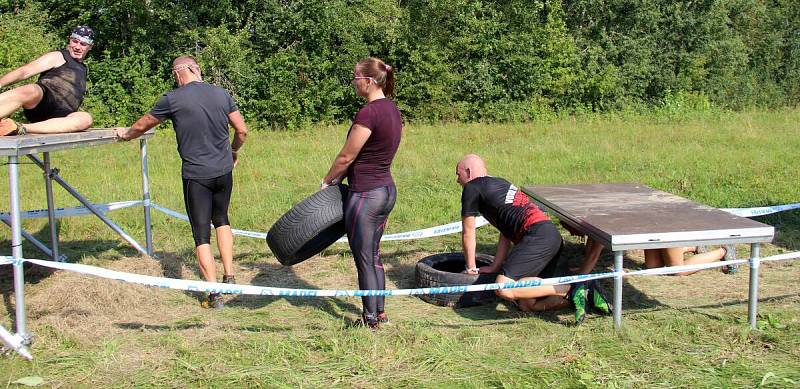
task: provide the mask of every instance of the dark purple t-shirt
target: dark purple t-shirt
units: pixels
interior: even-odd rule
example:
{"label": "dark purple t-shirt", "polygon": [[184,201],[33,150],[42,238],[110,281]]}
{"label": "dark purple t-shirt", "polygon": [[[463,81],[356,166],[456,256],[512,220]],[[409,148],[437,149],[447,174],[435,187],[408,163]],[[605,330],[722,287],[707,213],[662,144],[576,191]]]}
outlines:
{"label": "dark purple t-shirt", "polygon": [[360,109],[356,115],[353,124],[359,124],[371,130],[371,134],[354,161],[348,168],[347,175],[350,191],[361,192],[367,191],[384,186],[393,185],[393,179],[391,173],[391,164],[398,148],[401,139],[402,127],[402,120],[399,110],[392,100],[384,98],[370,102]]}

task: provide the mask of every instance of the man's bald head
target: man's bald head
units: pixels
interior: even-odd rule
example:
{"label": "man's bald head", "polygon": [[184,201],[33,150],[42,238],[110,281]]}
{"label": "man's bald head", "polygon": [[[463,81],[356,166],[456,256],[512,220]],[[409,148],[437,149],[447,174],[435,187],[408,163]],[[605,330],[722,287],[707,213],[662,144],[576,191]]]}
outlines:
{"label": "man's bald head", "polygon": [[488,175],[485,163],[478,155],[472,154],[467,154],[457,164],[456,168],[457,182],[463,186],[474,179]]}
{"label": "man's bald head", "polygon": [[173,68],[182,67],[199,67],[198,63],[197,62],[194,57],[186,55],[187,56],[180,56],[176,58],[173,62]]}
{"label": "man's bald head", "polygon": [[173,62],[173,72],[179,85],[184,85],[190,82],[203,80],[202,79],[200,68],[194,57],[186,55],[188,56],[178,56]]}

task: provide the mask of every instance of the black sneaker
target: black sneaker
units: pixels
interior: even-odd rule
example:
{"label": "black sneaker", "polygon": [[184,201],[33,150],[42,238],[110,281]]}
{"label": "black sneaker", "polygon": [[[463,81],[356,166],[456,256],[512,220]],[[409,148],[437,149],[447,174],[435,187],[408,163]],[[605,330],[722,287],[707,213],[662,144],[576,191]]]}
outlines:
{"label": "black sneaker", "polygon": [[612,313],[613,309],[612,305],[607,298],[602,290],[596,280],[589,281],[588,304],[595,311],[600,314],[604,315],[608,315]]}
{"label": "black sneaker", "polygon": [[222,283],[232,284],[236,284],[235,278],[234,275],[223,275]]}
{"label": "black sneaker", "polygon": [[587,312],[588,286],[586,282],[572,283],[568,293],[569,299],[573,304],[575,308],[575,315],[576,325],[581,324],[585,319]]}
{"label": "black sneaker", "polygon": [[377,331],[380,327],[380,323],[377,315],[370,317],[366,315],[362,314],[361,318],[353,322],[353,327],[366,327],[373,331]]}
{"label": "black sneaker", "polygon": [[220,293],[209,293],[207,299],[201,303],[204,308],[216,309],[220,309],[224,307],[224,301]]}

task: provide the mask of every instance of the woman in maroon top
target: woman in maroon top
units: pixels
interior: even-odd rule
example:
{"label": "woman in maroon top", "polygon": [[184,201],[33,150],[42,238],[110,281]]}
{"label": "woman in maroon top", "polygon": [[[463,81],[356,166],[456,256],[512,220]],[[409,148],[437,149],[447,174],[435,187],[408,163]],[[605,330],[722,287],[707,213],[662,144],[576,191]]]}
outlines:
{"label": "woman in maroon top", "polygon": [[[388,218],[396,199],[396,189],[391,173],[391,165],[401,139],[402,121],[398,107],[386,96],[392,96],[394,89],[394,70],[378,58],[368,58],[358,62],[355,67],[352,83],[357,94],[368,102],[357,113],[348,133],[345,144],[334,160],[331,167],[321,183],[321,188],[337,184],[347,177],[350,190],[345,203],[344,215],[347,234],[358,272],[359,288],[363,290],[385,290],[385,275],[380,256],[379,246]],[[363,310],[361,323],[374,329],[378,328],[380,322],[388,321],[384,308],[384,296],[367,296],[362,298]]]}

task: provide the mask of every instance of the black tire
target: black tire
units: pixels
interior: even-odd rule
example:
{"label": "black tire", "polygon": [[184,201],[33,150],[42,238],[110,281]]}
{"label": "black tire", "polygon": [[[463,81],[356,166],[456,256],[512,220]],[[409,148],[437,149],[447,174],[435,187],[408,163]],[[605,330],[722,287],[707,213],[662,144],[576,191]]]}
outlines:
{"label": "black tire", "polygon": [[317,254],[328,247],[345,234],[343,215],[343,201],[346,197],[348,192],[348,186],[341,184],[320,190],[294,206],[279,219],[269,230],[266,240],[270,249],[282,265],[290,266],[301,262]]}
{"label": "black tire", "polygon": [[[462,274],[466,264],[462,252],[431,255],[417,262],[415,273],[417,286],[421,288],[495,283],[497,274],[482,273],[478,275]],[[479,292],[420,295],[422,300],[436,305],[459,308],[495,303],[498,299],[493,290]],[[493,256],[482,254],[477,254],[476,261],[478,267],[490,265],[493,261]]]}

